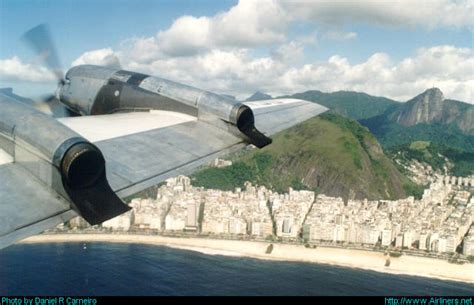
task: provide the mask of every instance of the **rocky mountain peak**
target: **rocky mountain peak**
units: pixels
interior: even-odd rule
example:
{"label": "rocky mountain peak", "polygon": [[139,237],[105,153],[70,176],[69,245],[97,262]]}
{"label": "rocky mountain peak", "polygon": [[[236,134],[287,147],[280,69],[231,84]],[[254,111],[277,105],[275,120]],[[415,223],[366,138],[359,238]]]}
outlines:
{"label": "rocky mountain peak", "polygon": [[429,124],[455,125],[464,133],[470,135],[474,135],[474,106],[463,102],[453,100],[445,99],[443,94],[439,88],[432,88],[427,90],[401,105],[388,116],[389,120],[404,126],[411,126],[422,123]]}
{"label": "rocky mountain peak", "polygon": [[426,104],[437,104],[441,103],[445,100],[444,96],[442,92],[439,88],[432,88],[428,89],[411,100],[406,103],[421,103],[419,102]]}
{"label": "rocky mountain peak", "polygon": [[444,96],[440,89],[436,88],[430,88],[407,102],[406,103],[398,114],[396,120],[400,125],[411,126],[420,123],[432,123],[437,122],[443,117],[444,100]]}

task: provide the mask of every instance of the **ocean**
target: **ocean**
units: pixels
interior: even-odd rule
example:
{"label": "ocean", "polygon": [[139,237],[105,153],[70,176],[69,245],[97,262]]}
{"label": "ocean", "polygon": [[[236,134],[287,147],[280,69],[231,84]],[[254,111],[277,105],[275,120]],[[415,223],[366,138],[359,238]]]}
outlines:
{"label": "ocean", "polygon": [[419,296],[444,295],[474,295],[474,285],[465,283],[411,276],[385,274],[371,271],[327,265],[289,262],[263,261],[257,259],[216,255],[207,255],[192,251],[174,249],[160,246],[133,244],[97,243],[87,243],[86,250],[83,243],[52,243],[48,244],[19,244],[0,250],[0,295],[86,295],[90,296],[109,295],[187,295],[230,295],[234,296],[287,295],[297,296],[320,295],[352,296],[357,295],[415,295]]}

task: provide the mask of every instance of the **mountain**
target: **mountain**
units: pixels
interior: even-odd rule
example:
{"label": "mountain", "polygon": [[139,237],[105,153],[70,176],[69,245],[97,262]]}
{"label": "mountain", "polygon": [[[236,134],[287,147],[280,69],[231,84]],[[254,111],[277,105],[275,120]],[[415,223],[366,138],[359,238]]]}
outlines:
{"label": "mountain", "polygon": [[474,152],[474,136],[465,135],[458,127],[453,124],[448,125],[436,124],[419,124],[406,127],[396,123],[389,122],[382,116],[377,117],[366,120],[361,120],[360,123],[368,128],[376,137],[384,149],[389,149],[395,146],[406,144],[415,141],[427,141],[470,152]]}
{"label": "mountain", "polygon": [[390,120],[404,126],[411,126],[422,123],[430,124],[433,123],[444,125],[454,124],[464,133],[470,135],[474,135],[474,105],[471,105],[457,101],[445,99],[440,89],[436,88],[431,88],[422,93],[391,111],[387,116]]}
{"label": "mountain", "polygon": [[272,99],[272,96],[261,92],[259,90],[245,100],[248,101],[254,101],[263,100]]}
{"label": "mountain", "polygon": [[193,185],[230,190],[236,187],[241,187],[247,180],[259,185],[264,185],[280,192],[287,191],[290,186],[296,189],[311,189],[330,196],[339,196],[345,199],[354,198],[361,199],[366,198],[373,199],[406,197],[407,193],[414,190],[412,183],[399,172],[390,159],[385,156],[379,144],[373,135],[364,127],[355,121],[336,114],[328,113],[311,119],[275,135],[272,144],[260,150],[252,150],[235,157],[233,165],[222,169],[214,168],[203,169],[193,175]]}
{"label": "mountain", "polygon": [[[429,124],[454,125],[458,127],[463,134],[470,135],[474,135],[474,105],[468,104],[460,101],[445,99],[440,89],[436,88],[431,88],[413,98],[405,103],[401,103],[387,98],[372,96],[364,93],[349,91],[339,91],[331,93],[326,93],[316,90],[308,91],[301,93],[297,93],[287,97],[291,97],[316,102],[331,109],[334,112],[351,118],[357,120],[366,120],[380,116],[385,120],[407,127],[419,124]],[[379,124],[382,118],[377,118]]]}
{"label": "mountain", "polygon": [[320,104],[329,108],[334,112],[351,118],[357,120],[370,118],[381,114],[391,107],[395,107],[401,104],[388,98],[372,96],[364,93],[349,91],[339,91],[331,93],[326,93],[316,90],[312,90],[301,93],[297,93],[290,96],[284,96],[311,101]]}
{"label": "mountain", "polygon": [[443,173],[445,168],[449,168],[450,174],[456,176],[467,176],[474,175],[474,152],[467,152],[462,150],[449,147],[445,145],[423,141],[415,141],[413,142],[393,147],[387,152],[393,159],[397,159],[406,164],[413,160],[427,164],[431,166],[433,170]]}
{"label": "mountain", "polygon": [[463,150],[469,152],[474,152],[474,105],[469,104],[457,101],[444,99],[442,92],[436,88],[431,88],[403,104],[390,107],[382,114],[366,119],[358,120],[361,124],[369,128],[371,132],[375,135],[384,148],[388,149],[392,147],[408,144],[414,141],[427,141],[453,148]]}

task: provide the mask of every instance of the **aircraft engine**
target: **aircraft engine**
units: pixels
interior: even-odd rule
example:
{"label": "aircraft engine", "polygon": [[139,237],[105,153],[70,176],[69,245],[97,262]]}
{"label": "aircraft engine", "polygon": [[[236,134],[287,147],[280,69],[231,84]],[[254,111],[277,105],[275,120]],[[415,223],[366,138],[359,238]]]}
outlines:
{"label": "aircraft engine", "polygon": [[73,111],[83,115],[95,115],[134,111],[155,110],[173,111],[195,116],[200,119],[230,130],[260,148],[271,143],[271,139],[262,134],[255,128],[254,115],[251,109],[238,101],[216,94],[164,79],[139,73],[91,65],[81,65],[70,68],[65,77],[65,83],[60,86],[57,98]]}
{"label": "aircraft engine", "polygon": [[73,209],[91,224],[97,224],[127,211],[129,207],[122,202],[111,189],[106,178],[105,160],[101,152],[96,146],[53,118],[6,95],[0,94],[0,147],[13,158],[14,163],[21,166],[38,179],[53,189],[61,196],[71,200]]}

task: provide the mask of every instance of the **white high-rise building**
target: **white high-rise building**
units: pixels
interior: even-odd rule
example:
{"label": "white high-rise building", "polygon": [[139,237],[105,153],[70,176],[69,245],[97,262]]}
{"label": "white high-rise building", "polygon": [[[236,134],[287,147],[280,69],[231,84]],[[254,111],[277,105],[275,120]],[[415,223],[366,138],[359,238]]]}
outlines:
{"label": "white high-rise building", "polygon": [[469,235],[464,238],[463,249],[463,254],[466,256],[473,256],[474,254],[474,234],[470,233],[472,234]]}
{"label": "white high-rise building", "polygon": [[381,245],[383,246],[387,246],[391,245],[392,241],[392,230],[390,229],[385,229],[383,230],[382,231]]}
{"label": "white high-rise building", "polygon": [[419,243],[419,249],[421,250],[425,250],[429,249],[429,234],[427,233],[422,233],[420,234]]}
{"label": "white high-rise building", "polygon": [[110,228],[110,229],[122,231],[127,231],[130,229],[132,222],[132,217],[133,211],[129,211],[125,213],[108,220],[102,223],[102,227],[106,228]]}
{"label": "white high-rise building", "polygon": [[412,248],[413,238],[413,233],[410,231],[408,231],[403,233],[403,247],[410,248]]}
{"label": "white high-rise building", "polygon": [[199,209],[198,204],[194,201],[187,203],[187,208],[186,223],[186,227],[190,227],[193,228],[197,227],[198,223],[198,219]]}

